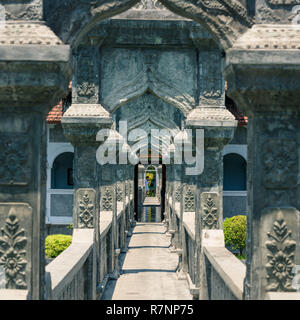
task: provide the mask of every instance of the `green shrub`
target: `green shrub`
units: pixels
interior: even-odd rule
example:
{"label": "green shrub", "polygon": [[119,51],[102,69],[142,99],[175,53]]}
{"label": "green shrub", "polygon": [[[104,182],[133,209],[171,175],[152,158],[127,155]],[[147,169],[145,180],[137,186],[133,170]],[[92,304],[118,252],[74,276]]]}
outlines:
{"label": "green shrub", "polygon": [[62,252],[67,248],[69,247],[72,241],[72,236],[68,235],[58,234],[54,234],[56,235],[50,235],[46,237],[45,242],[45,253],[47,258],[55,258]]}
{"label": "green shrub", "polygon": [[231,246],[235,250],[239,250],[239,255],[244,257],[243,252],[246,246],[246,233],[247,217],[243,215],[238,215],[230,218],[226,218],[224,222],[223,221],[223,226],[225,241],[225,245],[227,246]]}

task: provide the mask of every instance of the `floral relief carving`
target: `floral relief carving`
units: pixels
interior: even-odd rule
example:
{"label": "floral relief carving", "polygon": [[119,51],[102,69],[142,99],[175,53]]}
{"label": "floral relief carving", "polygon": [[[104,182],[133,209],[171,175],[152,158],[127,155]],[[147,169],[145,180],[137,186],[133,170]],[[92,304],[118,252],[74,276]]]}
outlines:
{"label": "floral relief carving", "polygon": [[267,283],[266,291],[276,291],[280,292],[285,291],[296,291],[292,286],[292,280],[294,277],[292,270],[295,265],[294,258],[296,247],[296,242],[291,239],[292,232],[289,230],[281,212],[280,211],[277,218],[273,224],[273,232],[269,232],[267,235],[269,239],[265,244],[269,252],[267,255],[268,263],[265,265],[267,273]]}
{"label": "floral relief carving", "polygon": [[113,197],[112,192],[110,188],[105,188],[104,195],[103,193],[102,200],[102,210],[105,211],[112,211],[113,209]]}
{"label": "floral relief carving", "polygon": [[264,147],[263,156],[264,172],[263,177],[266,188],[278,188],[278,189],[294,187],[297,183],[298,165],[297,145],[295,141],[285,140],[269,139]]}
{"label": "floral relief carving", "polygon": [[[220,52],[214,52],[208,51],[210,52],[203,52],[201,56],[203,60],[201,64],[203,72],[202,85],[202,95],[206,98],[211,98],[213,99],[221,97],[222,93],[222,87],[221,64],[221,56]],[[211,63],[207,63],[208,60]]]}
{"label": "floral relief carving", "polygon": [[300,0],[266,0],[267,2],[268,3],[272,5],[293,5],[300,4]]}
{"label": "floral relief carving", "polygon": [[189,187],[186,192],[184,198],[184,211],[187,212],[191,212],[195,211],[195,198],[193,190]]}
{"label": "floral relief carving", "polygon": [[203,227],[206,229],[217,229],[218,217],[218,209],[212,196],[212,195],[209,194],[204,200],[203,209],[203,215],[202,219],[203,223]]}
{"label": "floral relief carving", "polygon": [[15,209],[11,208],[8,217],[5,222],[5,226],[1,228],[0,245],[0,266],[3,266],[5,272],[6,282],[6,289],[27,289],[26,277],[25,270],[27,264],[26,255],[26,247],[28,240],[25,236],[25,230],[20,228],[20,221],[16,216]]}
{"label": "floral relief carving", "polygon": [[86,191],[83,197],[79,202],[79,216],[78,214],[79,219],[79,223],[80,227],[87,228],[93,228],[94,214],[94,205],[92,201],[90,201],[90,198],[87,191]]}
{"label": "floral relief carving", "polygon": [[175,198],[176,202],[180,202],[181,200],[181,186],[179,186],[181,185],[177,186],[175,193]]}
{"label": "floral relief carving", "polygon": [[24,137],[19,137],[8,136],[0,138],[0,185],[25,185],[29,183],[30,179],[30,170],[28,156],[28,140]]}
{"label": "floral relief carving", "polygon": [[123,201],[123,192],[122,187],[121,185],[117,185],[117,201],[119,202]]}
{"label": "floral relief carving", "polygon": [[132,8],[139,10],[144,9],[164,9],[164,7],[160,4],[158,0],[141,0],[137,5]]}
{"label": "floral relief carving", "polygon": [[76,88],[78,96],[83,97],[90,97],[94,95],[95,94],[94,75],[94,70],[93,57],[92,57],[87,49],[83,49],[77,66],[77,84]]}

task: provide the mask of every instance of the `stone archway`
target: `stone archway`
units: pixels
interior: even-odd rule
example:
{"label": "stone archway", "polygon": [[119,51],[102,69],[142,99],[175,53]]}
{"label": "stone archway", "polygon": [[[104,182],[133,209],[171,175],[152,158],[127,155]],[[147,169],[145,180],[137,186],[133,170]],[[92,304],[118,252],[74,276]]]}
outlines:
{"label": "stone archway", "polygon": [[[45,3],[45,19],[50,26],[63,41],[70,44],[74,47],[78,44],[85,34],[90,31],[97,22],[112,17],[125,11],[138,4],[141,0],[76,0],[77,1],[69,0],[62,2],[58,0],[47,0]],[[254,24],[254,23],[246,8],[237,0],[203,0],[199,1],[191,0],[157,0],[163,5],[173,12],[184,17],[191,19],[199,23],[210,32],[225,50],[231,47],[235,41],[248,29]]]}

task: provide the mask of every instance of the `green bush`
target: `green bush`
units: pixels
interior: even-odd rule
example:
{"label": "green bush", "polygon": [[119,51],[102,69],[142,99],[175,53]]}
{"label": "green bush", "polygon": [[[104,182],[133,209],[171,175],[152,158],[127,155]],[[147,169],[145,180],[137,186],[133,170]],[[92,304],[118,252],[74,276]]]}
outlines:
{"label": "green bush", "polygon": [[54,234],[56,235],[50,235],[46,237],[45,242],[45,254],[47,258],[55,258],[62,252],[67,248],[69,247],[72,241],[72,236],[68,235],[58,234]]}
{"label": "green bush", "polygon": [[225,245],[227,246],[231,246],[235,250],[239,250],[239,256],[244,256],[243,252],[246,246],[246,233],[247,217],[243,215],[238,215],[230,218],[226,218],[224,222],[223,221],[223,226],[225,241]]}

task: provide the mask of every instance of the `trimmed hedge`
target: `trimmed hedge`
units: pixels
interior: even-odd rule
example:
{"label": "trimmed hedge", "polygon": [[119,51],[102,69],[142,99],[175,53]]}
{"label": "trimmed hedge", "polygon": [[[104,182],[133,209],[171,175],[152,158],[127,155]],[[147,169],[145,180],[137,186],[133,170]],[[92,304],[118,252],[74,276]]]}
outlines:
{"label": "trimmed hedge", "polygon": [[57,234],[53,235],[50,235],[46,237],[45,242],[45,254],[47,258],[55,258],[66,249],[69,247],[72,241],[72,236],[70,235]]}
{"label": "trimmed hedge", "polygon": [[247,217],[244,215],[238,215],[230,218],[226,218],[224,222],[223,223],[223,228],[225,240],[225,245],[227,246],[231,246],[235,250],[239,250],[239,254],[240,256],[244,256],[243,252],[246,246],[246,235]]}

